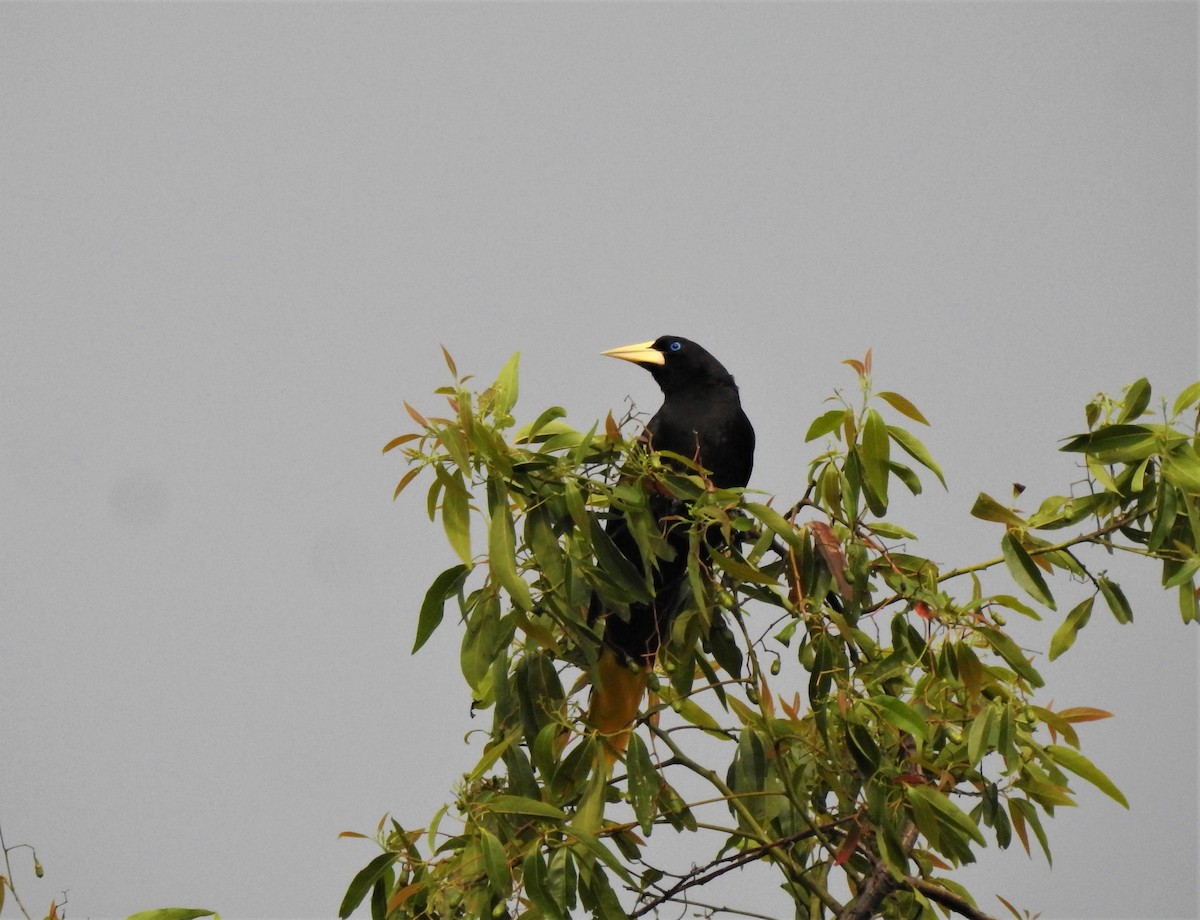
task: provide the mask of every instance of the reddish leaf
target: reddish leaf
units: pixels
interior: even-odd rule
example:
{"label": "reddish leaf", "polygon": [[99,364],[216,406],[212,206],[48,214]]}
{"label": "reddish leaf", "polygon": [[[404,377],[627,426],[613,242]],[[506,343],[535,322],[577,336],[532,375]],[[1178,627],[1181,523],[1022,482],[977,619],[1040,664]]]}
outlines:
{"label": "reddish leaf", "polygon": [[835,864],[839,866],[843,865],[853,854],[859,844],[861,837],[861,829],[858,823],[854,823],[850,828],[845,839],[838,849],[835,855]]}
{"label": "reddish leaf", "polygon": [[393,499],[397,498],[403,490],[422,470],[419,466],[408,471],[400,480],[394,492]]}
{"label": "reddish leaf", "polygon": [[1057,714],[1062,718],[1071,723],[1093,721],[1111,718],[1113,714],[1105,710],[1089,707],[1074,707],[1059,711]]}
{"label": "reddish leaf", "polygon": [[835,580],[840,594],[849,599],[853,599],[853,590],[845,576],[845,567],[846,559],[840,543],[830,526],[821,521],[813,521],[808,525],[814,534],[817,548]]}
{"label": "reddish leaf", "polygon": [[387,912],[389,915],[396,910],[410,897],[418,890],[422,887],[422,883],[412,883],[396,891],[389,900],[387,904]]}
{"label": "reddish leaf", "polygon": [[605,427],[606,435],[609,439],[616,440],[620,440],[620,430],[610,410],[607,415],[605,421]]}
{"label": "reddish leaf", "polygon": [[405,401],[403,404],[408,413],[417,423],[423,427],[429,427],[428,421],[415,409]]}
{"label": "reddish leaf", "polygon": [[443,353],[446,363],[451,372],[454,377],[458,377],[456,366],[454,361],[444,345],[440,345],[441,349]]}
{"label": "reddish leaf", "polygon": [[400,445],[421,437],[420,433],[408,433],[397,437],[388,442],[381,451],[386,453]]}

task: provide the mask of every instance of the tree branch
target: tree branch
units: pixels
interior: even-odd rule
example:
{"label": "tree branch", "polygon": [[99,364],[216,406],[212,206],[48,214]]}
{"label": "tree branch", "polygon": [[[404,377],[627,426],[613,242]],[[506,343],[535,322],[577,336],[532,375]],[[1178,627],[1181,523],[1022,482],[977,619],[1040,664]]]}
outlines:
{"label": "tree branch", "polygon": [[995,920],[997,919],[983,912],[959,895],[939,885],[932,881],[915,877],[906,877],[904,883],[914,890],[919,892],[927,898],[971,920]]}
{"label": "tree branch", "polygon": [[[903,884],[893,876],[885,860],[879,857],[873,870],[858,889],[854,897],[837,915],[837,920],[869,920],[876,916],[883,901]],[[914,824],[908,824],[903,836],[902,846],[905,853],[911,850],[918,838],[918,830]]]}
{"label": "tree branch", "polygon": [[[810,829],[760,845],[735,855],[722,857],[701,867],[696,868],[686,874],[673,886],[635,910],[630,916],[631,920],[645,914],[663,904],[672,900],[680,893],[689,888],[703,885],[720,876],[766,856],[774,849],[792,844],[817,835],[817,830]],[[820,827],[822,832],[856,820],[855,816],[848,816]]]}

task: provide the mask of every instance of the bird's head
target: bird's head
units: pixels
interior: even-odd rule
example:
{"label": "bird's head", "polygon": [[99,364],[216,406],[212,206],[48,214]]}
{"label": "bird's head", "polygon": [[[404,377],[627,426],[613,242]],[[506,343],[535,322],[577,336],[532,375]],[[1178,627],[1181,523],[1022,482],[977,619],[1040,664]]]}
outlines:
{"label": "bird's head", "polygon": [[719,361],[701,346],[686,338],[667,335],[652,341],[625,346],[605,351],[603,355],[626,360],[647,368],[666,395],[699,386],[734,386],[733,378]]}

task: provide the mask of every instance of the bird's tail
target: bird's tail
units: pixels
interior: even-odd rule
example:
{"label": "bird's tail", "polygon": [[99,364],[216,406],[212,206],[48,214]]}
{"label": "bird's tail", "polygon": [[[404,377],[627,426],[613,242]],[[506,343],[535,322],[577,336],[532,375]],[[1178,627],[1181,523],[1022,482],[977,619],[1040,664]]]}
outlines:
{"label": "bird's tail", "polygon": [[591,727],[606,739],[614,758],[624,753],[634,721],[647,687],[647,675],[645,670],[633,670],[611,649],[605,648],[601,653],[597,666],[587,720]]}

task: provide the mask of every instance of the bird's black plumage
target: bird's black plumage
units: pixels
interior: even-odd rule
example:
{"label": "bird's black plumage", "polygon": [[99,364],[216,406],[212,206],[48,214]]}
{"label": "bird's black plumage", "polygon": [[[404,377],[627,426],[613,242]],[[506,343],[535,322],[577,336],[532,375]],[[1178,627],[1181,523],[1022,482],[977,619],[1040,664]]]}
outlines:
{"label": "bird's black plumage", "polygon": [[[663,336],[653,341],[608,351],[604,354],[634,362],[649,370],[663,392],[664,402],[647,425],[645,435],[651,450],[671,452],[688,459],[705,469],[713,484],[721,489],[746,486],[752,472],[755,441],[754,429],[741,406],[739,392],[732,376],[718,360],[696,343],[680,336]],[[650,667],[686,594],[688,545],[687,526],[670,526],[683,510],[675,499],[651,494],[649,506],[667,529],[667,539],[675,551],[673,559],[659,561],[653,576],[654,597],[651,604],[632,604],[628,621],[613,613],[607,613],[603,637],[608,651],[607,682],[626,696],[619,705],[603,698],[603,687],[598,687],[592,709],[608,714],[593,721],[604,731],[619,731],[631,724],[645,684],[634,685],[628,680],[628,663]],[[616,546],[639,568],[642,564],[637,544],[622,519],[616,517],[607,528]],[[625,677],[614,668],[624,668]]]}

